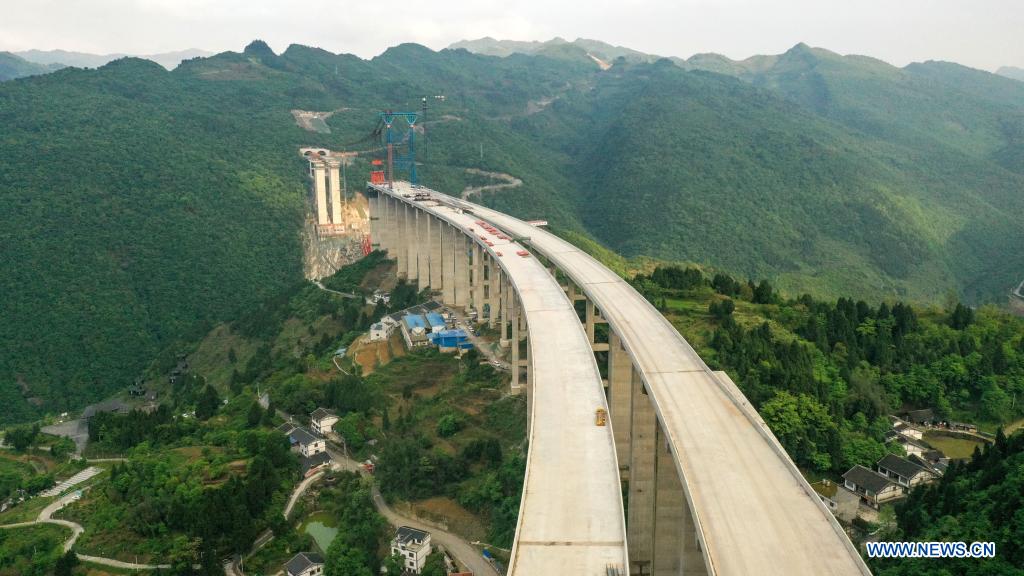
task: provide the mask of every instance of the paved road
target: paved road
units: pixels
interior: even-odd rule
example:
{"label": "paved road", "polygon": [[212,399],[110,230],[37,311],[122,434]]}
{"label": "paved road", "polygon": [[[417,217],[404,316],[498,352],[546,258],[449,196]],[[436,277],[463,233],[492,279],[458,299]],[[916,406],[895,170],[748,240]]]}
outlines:
{"label": "paved road", "polygon": [[464,540],[453,534],[397,513],[387,506],[376,485],[372,486],[372,496],[374,503],[378,510],[390,524],[396,527],[406,526],[430,532],[432,543],[442,546],[458,561],[477,576],[499,576],[498,571],[483,557],[479,551]]}
{"label": "paved road", "polygon": [[298,500],[312,484],[319,480],[324,476],[324,472],[321,471],[316,473],[309,477],[304,479],[295,489],[291,495],[283,512],[284,517],[287,519]]}
{"label": "paved road", "polygon": [[466,187],[462,192],[460,197],[464,200],[468,200],[471,195],[480,195],[482,192],[516,188],[522,185],[522,181],[507,173],[491,172],[473,168],[467,168],[467,173],[485,176],[494,179],[501,180],[501,183],[492,184],[475,187]]}
{"label": "paved road", "polygon": [[339,295],[346,298],[353,299],[359,298],[362,296],[352,293],[342,292],[335,290],[327,288],[318,280],[313,280],[313,283],[319,288],[324,291],[335,294]]}
{"label": "paved road", "polygon": [[[484,559],[479,551],[459,536],[432,526],[428,526],[415,519],[403,516],[390,509],[383,500],[375,484],[372,489],[374,503],[380,513],[395,527],[406,525],[429,531],[436,542],[444,546],[457,561],[471,570],[478,576],[491,575],[498,575],[497,571]],[[327,450],[333,461],[332,468],[360,473],[364,476],[372,478],[363,468],[361,464],[345,455],[341,447],[332,441],[328,441]],[[293,492],[283,513],[287,518],[301,495],[317,480],[325,474],[320,472],[303,481]],[[234,561],[225,563],[224,567],[226,576],[245,576],[240,567]],[[259,537],[248,555],[250,555],[272,539],[274,535],[268,531]],[[292,415],[277,409],[277,414],[286,420],[290,420]]]}
{"label": "paved road", "polygon": [[[71,550],[77,540],[85,530],[80,524],[65,520],[53,519],[52,515],[69,503],[79,499],[78,494],[72,493],[60,498],[51,503],[42,510],[35,521],[12,524],[0,526],[0,528],[13,528],[24,527],[41,524],[52,524],[66,527],[72,531],[72,535],[64,544],[64,552]],[[161,565],[139,564],[121,561],[113,559],[86,555],[75,553],[80,560],[112,567],[136,570],[154,570],[160,568],[170,568],[170,565]]]}

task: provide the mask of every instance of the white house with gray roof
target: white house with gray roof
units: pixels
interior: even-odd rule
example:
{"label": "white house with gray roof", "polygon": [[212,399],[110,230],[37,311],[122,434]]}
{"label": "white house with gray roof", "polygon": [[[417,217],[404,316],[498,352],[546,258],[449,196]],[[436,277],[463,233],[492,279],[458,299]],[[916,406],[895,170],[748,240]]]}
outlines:
{"label": "white house with gray roof", "polygon": [[391,554],[401,556],[405,570],[418,575],[424,567],[427,557],[431,552],[431,542],[430,533],[406,526],[397,528],[396,534],[391,543]]}
{"label": "white house with gray roof", "polygon": [[324,566],[324,559],[320,554],[309,552],[300,552],[287,562],[284,566],[285,571],[288,576],[319,576],[323,574]]}

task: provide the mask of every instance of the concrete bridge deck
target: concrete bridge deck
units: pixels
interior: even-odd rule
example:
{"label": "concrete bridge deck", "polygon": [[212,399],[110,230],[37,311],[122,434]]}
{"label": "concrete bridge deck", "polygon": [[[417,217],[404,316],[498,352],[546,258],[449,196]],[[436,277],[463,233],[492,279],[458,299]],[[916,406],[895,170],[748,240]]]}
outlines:
{"label": "concrete bridge deck", "polygon": [[[499,212],[453,198],[445,202],[470,212],[514,237],[528,238],[527,245],[565,273],[586,295],[621,340],[647,390],[662,425],[691,511],[708,573],[719,575],[869,574],[868,569],[831,513],[824,507],[762,420],[727,376],[714,374],[673,326],[629,284],[582,250],[546,231]],[[537,419],[533,426],[543,428],[553,423]],[[551,407],[557,418],[561,408]]]}
{"label": "concrete bridge deck", "polygon": [[[454,227],[488,253],[499,266],[517,293],[521,312],[531,333],[544,336],[528,339],[530,414],[528,461],[514,548],[508,574],[532,575],[549,574],[589,574],[605,576],[610,565],[625,572],[627,556],[623,503],[611,426],[597,426],[594,421],[597,408],[608,408],[600,374],[589,342],[570,300],[537,258],[517,256],[516,251],[528,249],[512,241],[490,237],[493,247],[481,241],[477,218],[445,203],[408,199],[414,190],[406,183],[396,181],[394,191],[382,186],[372,186],[378,193],[410,205]],[[443,199],[441,194],[433,193],[434,198]]]}

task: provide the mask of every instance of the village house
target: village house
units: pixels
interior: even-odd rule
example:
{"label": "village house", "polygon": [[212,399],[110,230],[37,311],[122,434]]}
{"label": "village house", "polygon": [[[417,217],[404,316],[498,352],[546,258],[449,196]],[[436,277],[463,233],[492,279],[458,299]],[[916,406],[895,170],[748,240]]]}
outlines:
{"label": "village house", "polygon": [[328,452],[320,452],[310,456],[301,458],[300,462],[302,470],[303,478],[308,477],[329,466],[332,460]]}
{"label": "village house", "polygon": [[311,426],[313,431],[322,436],[326,436],[337,422],[339,418],[333,411],[323,408],[318,408],[311,413]]}
{"label": "village house", "polygon": [[904,492],[900,486],[888,478],[860,465],[856,465],[843,475],[845,488],[858,495],[865,504],[875,508],[886,502],[897,499],[903,496]]}
{"label": "village house", "polygon": [[886,443],[894,442],[900,445],[908,456],[912,455],[921,456],[932,450],[920,440],[914,438],[903,434],[893,429],[886,433],[885,438]]}
{"label": "village house", "polygon": [[309,431],[301,427],[297,427],[289,423],[285,423],[278,427],[277,429],[289,437],[292,450],[301,454],[302,456],[307,457],[326,451],[326,444],[323,438],[316,437]]}
{"label": "village house", "polygon": [[285,571],[288,576],[318,576],[323,574],[324,566],[324,559],[320,554],[309,552],[300,552],[287,562],[284,566]]}
{"label": "village house", "polygon": [[418,575],[424,567],[427,557],[431,552],[431,540],[430,533],[405,526],[398,528],[395,536],[391,543],[391,555],[399,555],[403,558],[405,570]]}
{"label": "village house", "polygon": [[915,410],[909,411],[904,414],[904,420],[913,424],[924,425],[932,425],[936,420],[934,413],[932,409],[921,409],[919,410]]}
{"label": "village house", "polygon": [[895,481],[906,489],[936,479],[936,473],[911,461],[893,454],[888,454],[878,461],[876,465],[879,473]]}
{"label": "village house", "polygon": [[389,323],[387,325],[383,322],[378,322],[371,325],[369,332],[369,341],[382,341],[388,338],[394,326]]}

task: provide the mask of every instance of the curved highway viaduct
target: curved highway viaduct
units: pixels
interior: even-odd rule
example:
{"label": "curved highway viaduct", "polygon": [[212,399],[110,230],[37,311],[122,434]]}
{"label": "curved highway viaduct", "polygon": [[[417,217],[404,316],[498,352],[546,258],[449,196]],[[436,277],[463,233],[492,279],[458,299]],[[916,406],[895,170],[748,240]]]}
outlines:
{"label": "curved highway viaduct", "polygon": [[[625,281],[579,249],[556,236],[511,216],[404,182],[368,186],[372,238],[397,261],[399,276],[438,293],[445,304],[477,311],[477,320],[498,328],[502,343],[510,349],[513,388],[527,393],[529,451],[518,525],[508,574],[519,575],[808,575],[870,574],[860,556],[748,401],[724,372],[712,372],[666,319]],[[609,410],[608,426],[595,425],[597,409]],[[604,380],[596,358],[607,362]]]}

